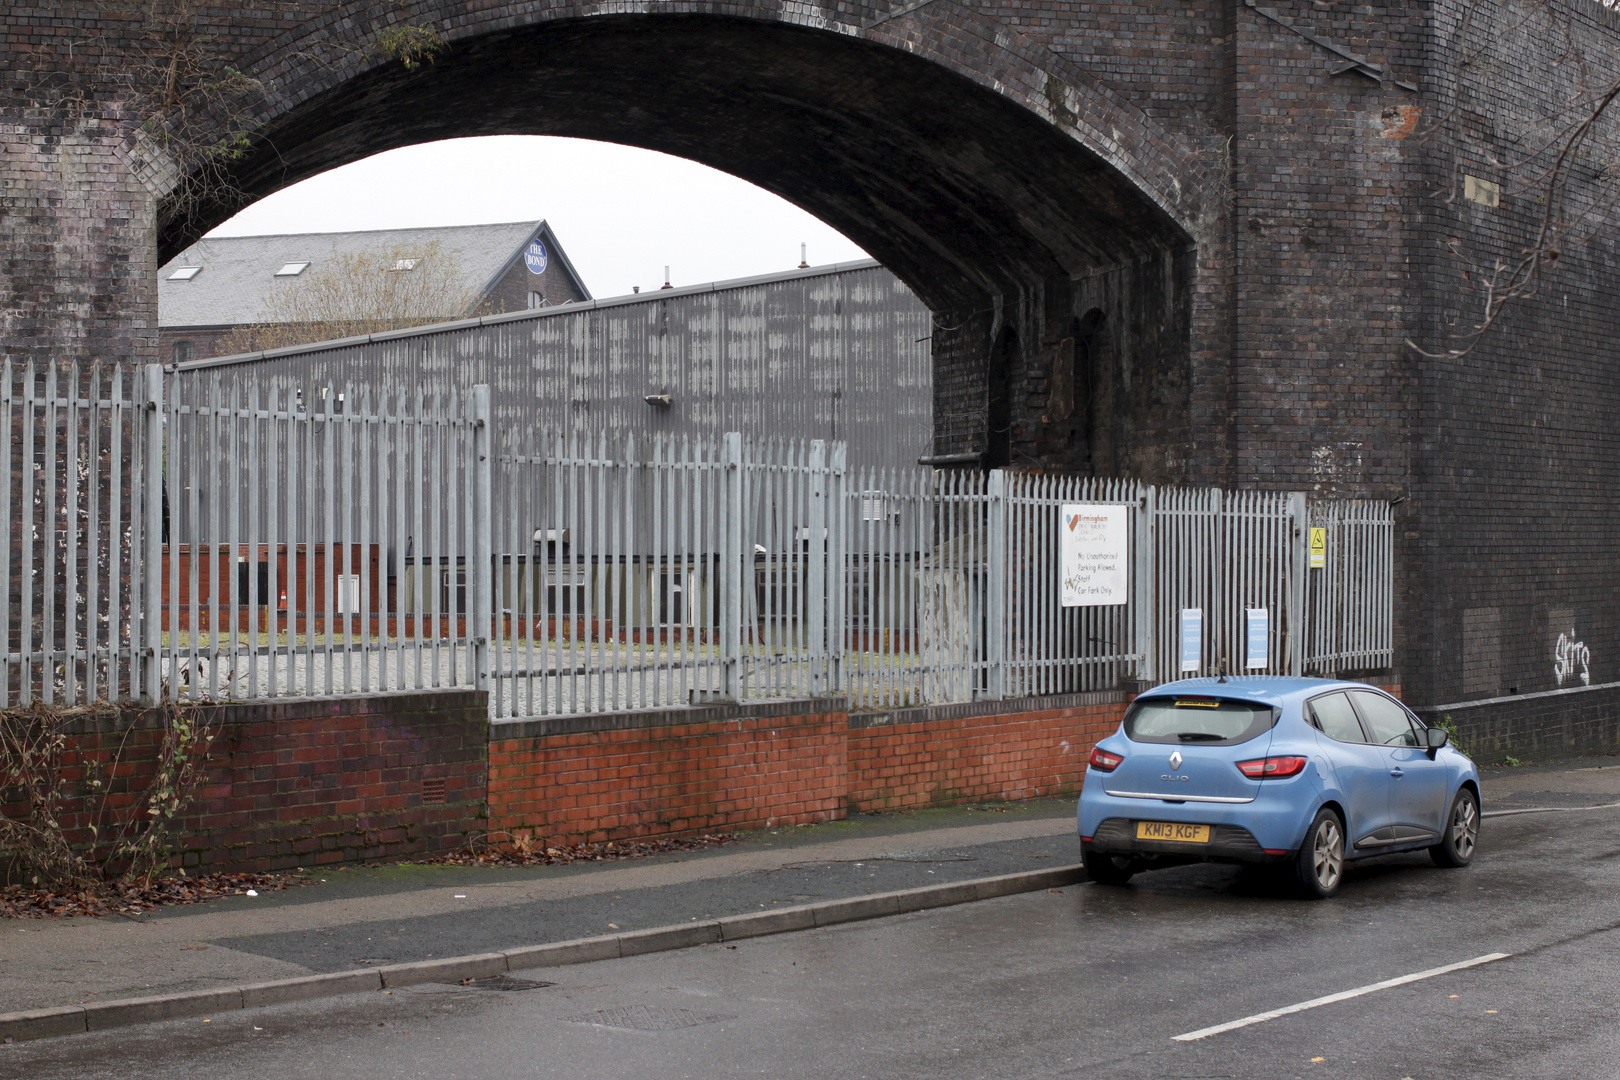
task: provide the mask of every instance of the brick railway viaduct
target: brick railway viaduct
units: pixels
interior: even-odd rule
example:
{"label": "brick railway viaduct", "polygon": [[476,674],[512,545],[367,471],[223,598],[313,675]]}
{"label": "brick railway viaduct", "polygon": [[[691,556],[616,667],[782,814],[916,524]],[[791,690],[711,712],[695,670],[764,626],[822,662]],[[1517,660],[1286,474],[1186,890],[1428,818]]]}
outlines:
{"label": "brick railway viaduct", "polygon": [[[572,3],[565,0],[269,0],[242,11],[194,6],[188,33],[262,86],[238,117],[193,118],[210,139],[249,133],[239,155],[221,158],[232,182],[184,199],[164,147],[143,132],[119,58],[140,35],[142,3],[11,3],[3,26],[3,348],[10,358],[155,359],[156,265],[255,197],[361,156],[419,141],[494,133],[554,134],[627,143],[699,160],[773,190],[837,227],[906,279],[936,312],[936,453],[1156,480],[1295,489],[1398,500],[1398,676],[1418,705],[1556,689],[1554,642],[1571,631],[1590,648],[1592,689],[1551,710],[1597,722],[1617,711],[1602,683],[1620,679],[1617,477],[1616,245],[1606,233],[1563,252],[1556,277],[1463,360],[1424,358],[1407,341],[1441,348],[1475,299],[1456,248],[1486,260],[1522,249],[1538,220],[1536,193],[1500,168],[1584,83],[1615,78],[1620,22],[1590,0],[1390,0],[1368,4],[1332,0],[1154,0],[880,0]],[[447,45],[433,62],[409,67],[383,43],[426,27]],[[1468,175],[1504,185],[1495,207],[1462,197]]]}

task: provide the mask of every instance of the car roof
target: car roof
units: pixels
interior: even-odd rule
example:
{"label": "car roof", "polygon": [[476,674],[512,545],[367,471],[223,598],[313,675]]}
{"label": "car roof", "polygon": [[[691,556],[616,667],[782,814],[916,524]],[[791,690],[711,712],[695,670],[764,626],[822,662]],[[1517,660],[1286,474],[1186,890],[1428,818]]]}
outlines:
{"label": "car roof", "polygon": [[1196,692],[1200,696],[1249,701],[1275,705],[1302,700],[1331,689],[1377,689],[1368,683],[1351,681],[1291,676],[1243,675],[1239,676],[1189,678],[1159,685],[1143,692],[1138,698],[1169,696]]}

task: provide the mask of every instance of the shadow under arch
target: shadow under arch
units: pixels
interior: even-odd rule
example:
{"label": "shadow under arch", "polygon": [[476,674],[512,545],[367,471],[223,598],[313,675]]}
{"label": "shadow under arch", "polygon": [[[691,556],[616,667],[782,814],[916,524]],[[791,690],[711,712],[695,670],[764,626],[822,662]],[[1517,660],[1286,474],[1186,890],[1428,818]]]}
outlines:
{"label": "shadow under arch", "polygon": [[555,22],[459,41],[435,63],[410,73],[397,63],[375,67],[292,107],[256,133],[255,149],[232,170],[237,196],[160,211],[160,259],[166,259],[245,204],[291,183],[372,154],[412,143],[488,134],[561,135],[633,145],[689,158],[746,179],[791,201],[852,237],[940,310],[1014,290],[1014,284],[1131,260],[1148,248],[1191,242],[1163,211],[1108,164],[1043,118],[951,71],[895,48],[817,29],[708,15],[635,15]]}
{"label": "shadow under arch", "polygon": [[[277,85],[285,101],[254,134],[252,149],[232,165],[230,194],[159,207],[158,242],[161,263],[246,204],[306,177],[395,147],[450,138],[499,134],[555,135],[607,141],[661,151],[707,164],[778,194],[843,232],[905,281],[936,314],[936,401],[946,394],[961,415],[937,447],[984,448],[989,367],[1000,363],[1007,392],[1027,398],[1027,364],[1042,338],[1043,305],[1068,303],[1068,282],[1128,265],[1191,263],[1194,239],[1162,206],[1072,132],[979,82],[900,48],[847,34],[765,20],[704,14],[638,14],[559,19],[458,38],[435,63],[408,72],[398,63],[378,64],[343,79],[329,72],[307,85]],[[1183,328],[1180,358],[1187,357],[1185,296],[1161,298]],[[1021,321],[1018,350],[996,350],[1002,326]],[[1006,425],[1022,431],[1016,410]]]}

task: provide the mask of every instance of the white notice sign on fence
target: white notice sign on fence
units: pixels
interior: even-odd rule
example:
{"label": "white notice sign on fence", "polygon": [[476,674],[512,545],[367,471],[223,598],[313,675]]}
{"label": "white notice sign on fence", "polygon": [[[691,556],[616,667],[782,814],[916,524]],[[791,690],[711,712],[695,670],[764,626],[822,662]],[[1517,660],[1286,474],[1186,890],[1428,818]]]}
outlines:
{"label": "white notice sign on fence", "polygon": [[1059,529],[1060,583],[1061,605],[1067,607],[1121,605],[1128,603],[1129,543],[1128,521],[1131,507],[1118,505],[1066,504],[1061,506]]}

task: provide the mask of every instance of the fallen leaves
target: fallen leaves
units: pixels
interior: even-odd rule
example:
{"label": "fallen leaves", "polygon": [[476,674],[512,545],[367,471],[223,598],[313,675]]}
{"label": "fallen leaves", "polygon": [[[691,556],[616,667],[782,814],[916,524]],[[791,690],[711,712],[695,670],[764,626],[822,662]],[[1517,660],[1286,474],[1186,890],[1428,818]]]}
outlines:
{"label": "fallen leaves", "polygon": [[160,878],[146,883],[121,884],[105,883],[74,890],[55,890],[17,885],[0,888],[0,918],[41,918],[83,916],[138,915],[162,906],[189,905],[234,895],[257,895],[259,891],[279,891],[313,883],[311,879],[300,874],[266,873],[215,873],[198,876]]}
{"label": "fallen leaves", "polygon": [[527,850],[509,849],[466,850],[417,861],[428,865],[500,866],[554,865],[637,858],[669,853],[704,850],[713,847],[737,842],[740,838],[736,833],[721,833],[690,837],[668,837],[645,840],[626,840],[551,846],[533,846]]}

